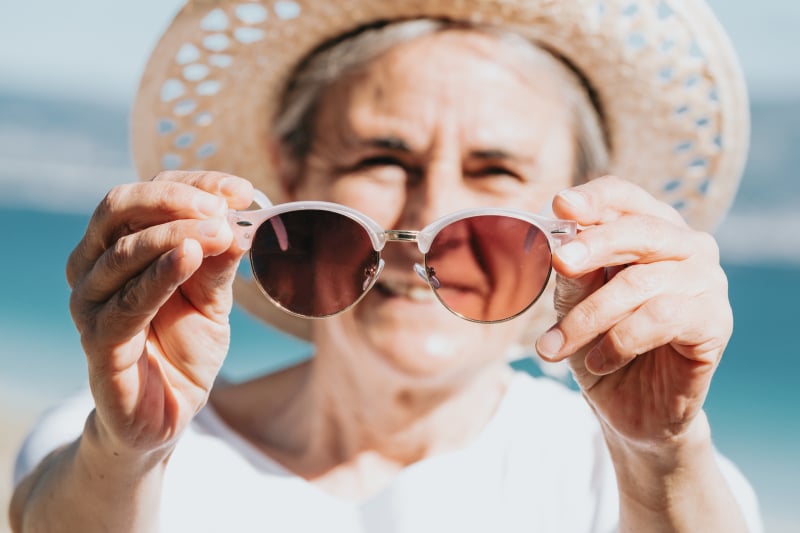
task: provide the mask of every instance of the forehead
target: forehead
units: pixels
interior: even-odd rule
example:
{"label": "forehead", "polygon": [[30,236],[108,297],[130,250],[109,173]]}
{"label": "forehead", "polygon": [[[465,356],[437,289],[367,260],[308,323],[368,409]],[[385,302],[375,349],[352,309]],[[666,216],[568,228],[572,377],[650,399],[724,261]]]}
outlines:
{"label": "forehead", "polygon": [[493,36],[470,30],[449,30],[397,45],[356,72],[335,83],[322,97],[320,110],[334,113],[358,133],[369,135],[372,129],[397,129],[396,134],[433,130],[447,122],[475,141],[497,142],[503,138],[518,138],[522,132],[529,134],[545,131],[545,126],[566,122],[568,115],[563,79],[555,67],[556,59],[534,49],[501,41]]}

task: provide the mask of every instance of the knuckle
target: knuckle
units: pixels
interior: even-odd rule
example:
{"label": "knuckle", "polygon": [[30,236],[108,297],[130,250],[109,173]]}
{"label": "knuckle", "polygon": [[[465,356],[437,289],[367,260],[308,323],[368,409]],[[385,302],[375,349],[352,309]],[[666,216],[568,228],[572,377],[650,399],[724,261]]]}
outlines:
{"label": "knuckle", "polygon": [[201,171],[195,171],[195,178],[198,183],[202,185],[217,185],[227,174],[218,171],[205,170]]}
{"label": "knuckle", "polygon": [[718,263],[720,258],[720,252],[718,243],[714,237],[710,233],[704,232],[697,232],[698,249],[706,256],[710,258],[713,262]]}
{"label": "knuckle", "polygon": [[663,219],[669,222],[682,228],[689,228],[683,216],[678,209],[674,206],[665,202],[660,202],[660,209],[663,209]]}
{"label": "knuckle", "polygon": [[71,294],[69,300],[69,308],[71,316],[80,336],[84,336],[92,330],[94,325],[93,315],[89,310],[89,306],[82,294],[80,290],[74,290]]}
{"label": "knuckle", "polygon": [[681,306],[682,298],[677,298],[659,297],[651,300],[646,303],[643,309],[650,321],[655,324],[671,324],[675,323],[676,317]]}
{"label": "knuckle", "polygon": [[105,218],[112,213],[114,213],[123,204],[130,193],[131,185],[126,184],[124,185],[119,185],[109,190],[100,202],[95,211],[95,216],[99,218]]}
{"label": "knuckle", "polygon": [[729,286],[729,281],[727,275],[722,266],[716,263],[712,269],[711,275],[711,280],[724,296],[727,303],[727,297]]}
{"label": "knuckle", "polygon": [[601,316],[601,310],[599,304],[596,299],[590,297],[583,301],[572,310],[570,318],[575,328],[579,331],[592,331],[596,324],[598,316]]}
{"label": "knuckle", "polygon": [[652,271],[654,269],[648,269],[646,264],[634,264],[622,270],[614,277],[614,281],[620,282],[624,287],[626,291],[635,294],[645,297],[655,294],[663,284],[661,278]]}
{"label": "knuckle", "polygon": [[174,175],[174,171],[170,171],[162,170],[163,171],[159,171],[156,175],[152,177],[150,181],[165,181],[170,179]]}
{"label": "knuckle", "polygon": [[669,237],[665,227],[664,221],[650,216],[643,216],[638,218],[635,222],[640,233],[646,237],[642,240],[643,251],[648,255],[654,255],[665,249]]}
{"label": "knuckle", "polygon": [[221,181],[230,175],[223,172],[212,170],[194,170],[192,171],[170,171],[166,177],[160,179],[183,183],[210,192],[216,192]]}
{"label": "knuckle", "polygon": [[78,282],[85,263],[86,263],[84,245],[84,241],[81,241],[77,247],[71,252],[66,263],[65,274],[67,282],[70,288],[74,288]]}
{"label": "knuckle", "polygon": [[104,261],[105,267],[113,273],[121,273],[126,271],[130,266],[131,259],[134,255],[134,238],[129,235],[119,238],[104,254]]}
{"label": "knuckle", "polygon": [[115,297],[115,309],[111,315],[127,316],[140,314],[143,301],[143,293],[138,278],[134,278],[129,280],[120,290]]}
{"label": "knuckle", "polygon": [[621,323],[615,327],[611,328],[604,337],[603,341],[604,349],[604,353],[612,353],[624,357],[628,357],[636,355],[632,342],[633,336],[632,332]]}
{"label": "knuckle", "polygon": [[193,177],[198,173],[197,171],[177,170],[162,170],[150,180],[156,182],[184,182],[191,181]]}

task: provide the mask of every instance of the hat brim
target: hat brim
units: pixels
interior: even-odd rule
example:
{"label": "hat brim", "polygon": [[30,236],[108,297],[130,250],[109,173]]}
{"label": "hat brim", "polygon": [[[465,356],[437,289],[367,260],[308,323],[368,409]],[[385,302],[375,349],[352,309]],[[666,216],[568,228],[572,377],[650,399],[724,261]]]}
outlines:
{"label": "hat brim", "polygon": [[[246,2],[193,0],[180,11],[155,48],[143,74],[132,115],[133,156],[140,176],[145,180],[165,169],[213,169],[248,178],[276,203],[284,200],[269,149],[271,120],[292,70],[319,44],[376,22],[427,17],[470,21],[508,27],[559,54],[583,75],[600,106],[611,149],[611,172],[641,185],[645,190],[677,208],[693,228],[712,231],[730,207],[745,164],[749,139],[749,118],[746,89],[736,56],[725,33],[707,5],[700,0],[650,2],[563,0],[409,0],[388,2],[383,0]],[[242,278],[233,287],[239,305],[279,328],[301,338],[309,338],[309,323],[281,312],[262,299],[249,280]]]}

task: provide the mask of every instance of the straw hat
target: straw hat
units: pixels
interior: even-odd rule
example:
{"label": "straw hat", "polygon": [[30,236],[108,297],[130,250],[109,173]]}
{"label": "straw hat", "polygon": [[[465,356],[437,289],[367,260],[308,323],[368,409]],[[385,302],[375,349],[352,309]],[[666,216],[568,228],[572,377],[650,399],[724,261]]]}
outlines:
{"label": "straw hat", "polygon": [[[245,177],[277,203],[282,199],[267,147],[275,107],[294,67],[319,44],[376,21],[426,17],[452,19],[504,25],[559,53],[580,71],[597,96],[611,145],[611,172],[635,182],[678,209],[695,229],[712,230],[728,209],[734,197],[745,162],[749,138],[749,119],[746,90],[736,56],[721,26],[703,0],[515,0],[189,0],[160,40],[146,67],[136,99],[132,120],[133,155],[140,177],[147,179],[164,169],[214,169]],[[308,325],[268,304],[248,279],[239,278],[234,288],[237,300],[244,308],[289,333],[307,339]]]}

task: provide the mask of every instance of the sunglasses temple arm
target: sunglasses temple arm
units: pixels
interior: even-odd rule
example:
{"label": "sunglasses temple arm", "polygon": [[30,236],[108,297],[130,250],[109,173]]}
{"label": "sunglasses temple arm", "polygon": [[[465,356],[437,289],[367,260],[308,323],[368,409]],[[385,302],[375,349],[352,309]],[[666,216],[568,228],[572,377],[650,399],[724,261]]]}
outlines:
{"label": "sunglasses temple arm", "polygon": [[570,220],[560,220],[556,219],[551,221],[548,228],[549,233],[552,240],[558,246],[563,245],[574,239],[577,234],[577,222]]}
{"label": "sunglasses temple arm", "polygon": [[[260,209],[253,211],[243,211],[229,210],[228,220],[238,246],[243,249],[249,249],[255,231],[265,218],[264,211],[273,205],[266,195],[258,190],[254,190],[254,204]],[[279,245],[282,251],[286,251],[289,247],[288,236],[285,226],[280,217],[274,216],[269,219],[278,240]]]}

